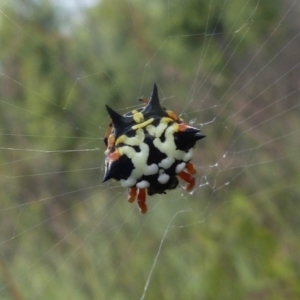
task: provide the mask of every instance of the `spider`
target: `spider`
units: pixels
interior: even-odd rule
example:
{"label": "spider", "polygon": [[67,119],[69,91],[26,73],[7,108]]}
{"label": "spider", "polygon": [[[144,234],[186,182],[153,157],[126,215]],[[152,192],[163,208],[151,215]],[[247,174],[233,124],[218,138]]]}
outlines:
{"label": "spider", "polygon": [[187,183],[185,190],[189,192],[194,188],[196,171],[191,161],[195,144],[199,140],[206,136],[199,133],[199,129],[188,125],[172,111],[166,109],[161,107],[156,84],[154,84],[151,96],[149,101],[143,98],[139,99],[146,106],[122,115],[121,115],[106,105],[106,108],[111,118],[110,123],[104,137],[104,142],[106,146],[105,155],[105,173],[103,182],[112,179],[119,181],[123,187],[128,188],[128,201],[133,202],[137,198],[138,207],[143,214],[147,212],[146,197],[146,193],[150,196],[157,194],[165,194],[167,190],[175,189],[179,183],[178,177]]}

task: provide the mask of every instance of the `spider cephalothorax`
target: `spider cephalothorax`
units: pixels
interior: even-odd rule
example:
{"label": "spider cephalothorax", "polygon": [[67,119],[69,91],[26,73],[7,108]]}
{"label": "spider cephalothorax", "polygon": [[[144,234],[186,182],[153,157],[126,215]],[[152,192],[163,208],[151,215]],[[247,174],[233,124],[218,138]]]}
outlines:
{"label": "spider cephalothorax", "polygon": [[122,186],[128,188],[128,201],[133,202],[137,196],[138,205],[142,213],[146,213],[147,209],[146,203],[146,190],[149,196],[156,194],[165,194],[167,190],[175,189],[179,183],[177,176],[187,182],[186,190],[191,191],[195,184],[195,179],[193,175],[197,172],[194,167],[190,162],[193,156],[193,149],[197,141],[205,136],[199,133],[200,130],[188,125],[173,112],[165,109],[161,107],[155,83],[149,102],[144,99],[139,99],[146,103],[145,107],[130,112],[122,116],[108,106],[106,106],[108,112],[112,120],[104,139],[107,148],[105,152],[105,173],[103,181],[104,182],[110,179],[114,179],[120,182]]}

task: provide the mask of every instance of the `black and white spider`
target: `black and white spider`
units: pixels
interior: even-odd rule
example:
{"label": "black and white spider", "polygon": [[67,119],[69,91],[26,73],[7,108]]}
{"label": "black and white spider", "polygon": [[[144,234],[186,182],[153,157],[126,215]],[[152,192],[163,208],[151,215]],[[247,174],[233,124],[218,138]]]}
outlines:
{"label": "black and white spider", "polygon": [[133,110],[125,115],[121,115],[108,106],[106,106],[108,112],[111,118],[111,122],[104,137],[104,141],[106,145],[105,158],[105,173],[103,182],[112,179],[119,181],[123,187],[128,188],[128,201],[132,202],[137,198],[138,205],[142,213],[147,213],[146,198],[146,193],[150,196],[156,194],[165,194],[167,190],[175,189],[179,185],[178,176],[187,183],[186,190],[191,191],[195,185],[195,177],[196,171],[191,161],[193,154],[195,143],[206,136],[199,133],[200,130],[187,124],[172,111],[167,110],[161,107],[158,95],[157,87],[154,83],[152,94],[149,101],[143,99],[139,99],[147,105],[139,109]]}

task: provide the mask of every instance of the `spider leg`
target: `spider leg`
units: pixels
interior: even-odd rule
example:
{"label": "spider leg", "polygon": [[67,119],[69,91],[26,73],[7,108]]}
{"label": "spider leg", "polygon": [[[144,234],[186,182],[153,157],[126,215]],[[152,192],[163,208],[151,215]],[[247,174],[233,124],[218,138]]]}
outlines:
{"label": "spider leg", "polygon": [[129,188],[128,191],[128,200],[127,198],[128,202],[132,203],[133,202],[134,202],[135,199],[137,194],[137,188]]}
{"label": "spider leg", "polygon": [[145,104],[148,104],[148,100],[142,96],[142,97],[138,99],[139,101]]}
{"label": "spider leg", "polygon": [[127,201],[131,203],[135,201],[135,200],[137,196],[137,201],[139,209],[140,209],[141,213],[145,214],[147,211],[147,207],[145,203],[146,201],[146,189],[138,189],[134,187],[128,189],[128,197]]}
{"label": "spider leg", "polygon": [[179,120],[178,116],[172,111],[170,110],[166,110],[167,113],[170,118],[174,120]]}
{"label": "spider leg", "polygon": [[195,185],[195,178],[190,174],[184,171],[181,172],[177,174],[180,178],[181,178],[186,182],[188,183],[185,189],[189,192],[192,191]]}
{"label": "spider leg", "polygon": [[189,173],[193,175],[196,174],[196,170],[193,165],[193,164],[189,162],[186,164],[186,168]]}
{"label": "spider leg", "polygon": [[107,148],[108,144],[108,139],[112,131],[112,121],[110,121],[109,125],[105,133],[104,138],[105,139],[103,139],[106,146]]}
{"label": "spider leg", "polygon": [[138,189],[138,195],[137,199],[138,205],[142,214],[145,214],[147,211],[147,207],[145,203],[146,201],[146,189]]}

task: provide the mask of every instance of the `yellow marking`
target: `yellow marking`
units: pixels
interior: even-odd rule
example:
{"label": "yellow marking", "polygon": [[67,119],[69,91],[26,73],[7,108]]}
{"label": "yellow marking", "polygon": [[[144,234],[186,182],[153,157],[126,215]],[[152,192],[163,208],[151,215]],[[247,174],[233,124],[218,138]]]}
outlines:
{"label": "yellow marking", "polygon": [[146,128],[146,129],[149,133],[150,134],[153,136],[155,136],[156,128],[156,127],[152,125],[148,125]]}
{"label": "yellow marking", "polygon": [[142,113],[135,110],[132,111],[133,115],[133,118],[136,123],[140,123],[144,121],[144,115]]}
{"label": "yellow marking", "polygon": [[162,119],[161,117],[160,123],[156,126],[155,131],[155,132],[154,136],[156,137],[160,137],[168,126],[168,122],[169,123],[174,121],[172,119],[167,117],[163,117]]}
{"label": "yellow marking", "polygon": [[125,139],[127,138],[126,135],[122,135],[116,140],[115,145],[117,145],[121,143],[124,143]]}
{"label": "yellow marking", "polygon": [[161,118],[160,124],[161,123],[169,123],[175,120],[171,119],[173,118],[168,117],[165,117]]}
{"label": "yellow marking", "polygon": [[144,133],[142,129],[138,129],[136,132],[136,135],[133,137],[126,137],[125,141],[124,139],[124,144],[127,145],[132,146],[136,146],[140,145],[143,141],[145,137]]}
{"label": "yellow marking", "polygon": [[145,137],[145,135],[144,131],[140,128],[136,130],[136,136],[135,137],[141,141],[143,141]]}
{"label": "yellow marking", "polygon": [[179,130],[179,124],[178,123],[174,123],[173,126],[174,128],[174,132],[178,132]]}
{"label": "yellow marking", "polygon": [[143,128],[150,124],[154,121],[154,118],[152,118],[142,123],[137,124],[133,126],[132,127],[133,130],[135,130]]}
{"label": "yellow marking", "polygon": [[124,151],[123,147],[120,147],[117,149],[119,154],[120,154],[120,156],[124,155]]}
{"label": "yellow marking", "polygon": [[174,126],[168,126],[168,127],[165,132],[165,141],[163,142],[157,137],[153,140],[153,144],[160,152],[165,153],[168,157],[177,159],[178,160],[191,159],[192,155],[193,154],[189,151],[188,154],[181,150],[177,149],[174,139],[174,130],[175,130]]}

